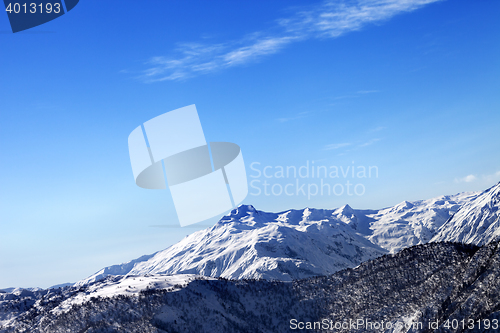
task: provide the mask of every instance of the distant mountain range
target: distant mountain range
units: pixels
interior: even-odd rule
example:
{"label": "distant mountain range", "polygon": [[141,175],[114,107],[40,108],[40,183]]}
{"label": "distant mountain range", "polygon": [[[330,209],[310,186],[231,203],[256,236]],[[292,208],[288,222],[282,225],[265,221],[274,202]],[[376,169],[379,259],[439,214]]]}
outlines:
{"label": "distant mountain range", "polygon": [[[256,210],[251,206],[242,205],[223,218],[213,227],[191,234],[178,243],[141,261],[136,260],[133,265],[127,264],[108,267],[98,272],[89,278],[77,284],[80,285],[98,280],[108,275],[178,274],[196,274],[214,277],[222,277],[235,279],[252,278],[260,278],[290,281],[295,278],[329,274],[345,268],[357,266],[362,262],[387,253],[384,249],[374,244],[358,233],[348,224],[335,217],[344,215],[342,210],[332,211],[308,209],[278,213],[267,213]],[[124,265],[130,270],[124,272]]]}
{"label": "distant mountain range", "polygon": [[111,275],[180,274],[192,274],[233,279],[262,279],[287,281],[321,275],[328,275],[343,269],[357,266],[363,262],[388,253],[395,253],[407,247],[432,241],[452,241],[483,245],[499,236],[500,232],[498,211],[500,183],[481,193],[463,193],[410,202],[405,201],[395,206],[378,210],[356,210],[347,205],[337,209],[317,209],[309,208],[274,213],[262,212],[249,205],[241,205],[210,228],[193,233],[165,250],[123,264],[106,267],[86,279],[80,281],[75,285],[80,286],[100,280]]}

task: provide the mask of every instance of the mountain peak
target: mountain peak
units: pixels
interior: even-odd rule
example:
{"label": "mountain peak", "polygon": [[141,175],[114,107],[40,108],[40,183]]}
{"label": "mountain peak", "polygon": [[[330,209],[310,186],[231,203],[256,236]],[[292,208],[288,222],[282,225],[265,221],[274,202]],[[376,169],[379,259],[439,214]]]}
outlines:
{"label": "mountain peak", "polygon": [[219,220],[217,224],[219,225],[234,222],[241,222],[246,223],[253,222],[257,222],[261,220],[260,215],[261,212],[256,209],[253,205],[248,205],[242,204],[237,207],[233,209],[230,213],[224,216]]}
{"label": "mountain peak", "polygon": [[354,229],[357,229],[358,223],[358,219],[356,215],[355,210],[351,208],[348,204],[345,205],[337,209],[332,213],[332,217],[341,221],[349,225]]}
{"label": "mountain peak", "polygon": [[253,205],[248,205],[242,204],[237,207],[238,208],[233,209],[232,213],[233,212],[255,212],[257,211]]}
{"label": "mountain peak", "polygon": [[338,211],[345,215],[353,215],[355,213],[353,209],[347,204],[345,204],[345,205],[339,208]]}
{"label": "mountain peak", "polygon": [[248,205],[242,204],[232,210],[231,211],[227,216],[230,217],[239,218],[256,213],[257,212],[258,212],[253,205]]}
{"label": "mountain peak", "polygon": [[406,210],[410,209],[414,207],[414,204],[410,202],[405,200],[394,207],[395,210],[399,211]]}

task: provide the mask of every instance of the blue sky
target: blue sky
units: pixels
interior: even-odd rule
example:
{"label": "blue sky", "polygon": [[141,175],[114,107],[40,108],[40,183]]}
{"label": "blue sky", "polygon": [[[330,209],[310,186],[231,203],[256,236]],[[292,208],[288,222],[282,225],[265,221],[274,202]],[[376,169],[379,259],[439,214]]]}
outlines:
{"label": "blue sky", "polygon": [[[363,194],[321,195],[256,195],[253,187],[244,202],[262,210],[273,211],[304,207],[333,208],[348,204],[355,208],[382,208],[407,200],[425,199],[444,194],[482,190],[500,181],[500,142],[498,138],[500,119],[500,2],[495,0],[473,1],[392,0],[311,2],[303,1],[147,1],[143,2],[123,1],[115,8],[112,2],[82,1],[69,14],[24,32],[12,34],[6,14],[0,16],[0,171],[0,273],[0,287],[44,287],[65,282],[74,282],[102,268],[166,248],[188,234],[215,222],[211,220],[189,228],[180,228],[169,191],[144,190],[134,185],[126,139],[134,128],[153,117],[190,104],[196,104],[207,141],[230,141],[241,146],[249,181],[267,181],[277,189],[298,180],[256,177],[255,169],[311,165],[340,168],[376,166],[379,177],[364,178],[354,177],[325,179],[331,184],[362,184]],[[319,183],[320,179],[300,179],[305,184]]]}

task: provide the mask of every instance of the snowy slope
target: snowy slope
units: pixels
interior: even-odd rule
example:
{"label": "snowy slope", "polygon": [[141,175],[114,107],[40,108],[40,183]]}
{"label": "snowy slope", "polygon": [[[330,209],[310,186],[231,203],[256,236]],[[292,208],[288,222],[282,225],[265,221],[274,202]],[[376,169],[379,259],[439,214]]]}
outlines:
{"label": "snowy slope", "polygon": [[138,297],[141,293],[150,290],[164,290],[170,292],[174,292],[180,290],[185,287],[194,280],[210,280],[210,278],[188,274],[180,274],[178,275],[115,276],[109,276],[99,281],[89,284],[84,287],[71,287],[67,286],[54,289],[42,289],[38,288],[32,291],[25,289],[16,289],[11,292],[6,292],[0,293],[0,333],[4,333],[2,327],[12,327],[14,322],[27,311],[31,310],[39,313],[45,310],[45,314],[52,316],[56,316],[70,311],[73,307],[98,300],[113,298],[118,296],[122,297]]}
{"label": "snowy slope", "polygon": [[500,182],[494,186],[488,189],[466,204],[448,221],[440,228],[436,236],[432,238],[432,242],[445,241],[459,242],[480,245],[485,244],[500,237]]}
{"label": "snowy slope", "polygon": [[[134,263],[132,268],[127,274],[137,275],[154,274],[198,274],[207,276],[237,279],[252,278],[277,279],[287,281],[311,276],[330,274],[345,268],[354,267],[367,260],[375,258],[388,252],[378,246],[373,244],[358,233],[350,225],[338,219],[343,217],[341,210],[324,210],[312,209],[294,210],[278,213],[267,213],[255,210],[253,206],[241,205],[210,228],[191,234],[178,243],[146,260]],[[81,281],[76,284],[81,285],[98,280],[105,272],[113,271],[105,268],[87,279]]]}
{"label": "snowy slope", "polygon": [[357,217],[362,219],[362,223],[357,228],[364,233],[370,241],[393,253],[397,252],[404,248],[415,245],[422,244],[429,242],[443,224],[458,211],[461,206],[476,197],[477,193],[468,193],[442,196],[432,199],[415,201],[411,202],[405,201],[395,206],[375,211],[356,211]]}
{"label": "snowy slope", "polygon": [[136,276],[131,275],[127,276],[110,276],[105,279],[89,285],[86,289],[76,293],[53,309],[52,312],[56,314],[68,311],[74,305],[82,304],[89,301],[93,298],[99,298],[114,297],[119,295],[128,296],[136,296],[142,291],[152,289],[167,289],[171,291],[179,290],[190,282],[197,279],[207,279],[207,277],[203,277],[190,274],[166,275],[154,275]]}
{"label": "snowy slope", "polygon": [[110,275],[179,274],[198,274],[207,276],[237,279],[252,278],[277,279],[286,281],[318,275],[330,274],[345,268],[354,267],[365,261],[389,252],[394,253],[405,247],[428,242],[440,226],[456,212],[463,203],[475,197],[476,193],[463,193],[452,196],[442,196],[434,199],[411,202],[404,202],[396,206],[379,210],[356,210],[347,205],[337,209],[313,209],[291,210],[278,213],[268,213],[256,210],[253,206],[242,205],[223,218],[213,227],[193,233],[178,243],[165,250],[123,264],[106,267],[88,278],[80,281],[75,285],[83,285],[100,280]]}

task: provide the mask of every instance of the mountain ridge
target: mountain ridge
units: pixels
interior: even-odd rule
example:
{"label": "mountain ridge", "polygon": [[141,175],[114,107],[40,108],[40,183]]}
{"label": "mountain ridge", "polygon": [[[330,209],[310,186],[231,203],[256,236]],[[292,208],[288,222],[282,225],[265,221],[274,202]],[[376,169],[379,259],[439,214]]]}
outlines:
{"label": "mountain ridge", "polygon": [[357,266],[362,262],[387,253],[395,253],[404,248],[429,242],[439,228],[458,212],[461,206],[477,197],[480,193],[463,192],[455,195],[446,195],[426,200],[404,201],[394,206],[376,210],[358,210],[347,205],[334,209],[319,209],[309,208],[288,210],[276,213],[259,211],[251,205],[241,205],[219,220],[214,226],[194,233],[166,249],[131,261],[127,263],[106,267],[85,279],[78,281],[75,285],[80,286],[102,279],[110,275],[176,274],[183,273],[237,279],[252,278],[289,281],[312,276],[331,274],[342,269]]}
{"label": "mountain ridge", "polygon": [[[260,212],[250,205],[241,205],[210,228],[193,233],[165,250],[158,252],[149,259],[134,263],[132,269],[127,274],[135,275],[154,274],[175,274],[182,273],[241,279],[246,278],[255,278],[276,279],[289,281],[295,278],[327,274],[348,267],[353,267],[366,260],[372,259],[387,252],[358,234],[347,224],[332,218],[324,218],[325,210],[305,209],[274,213]],[[95,281],[106,274],[106,268],[87,279],[76,283],[80,285]]]}

